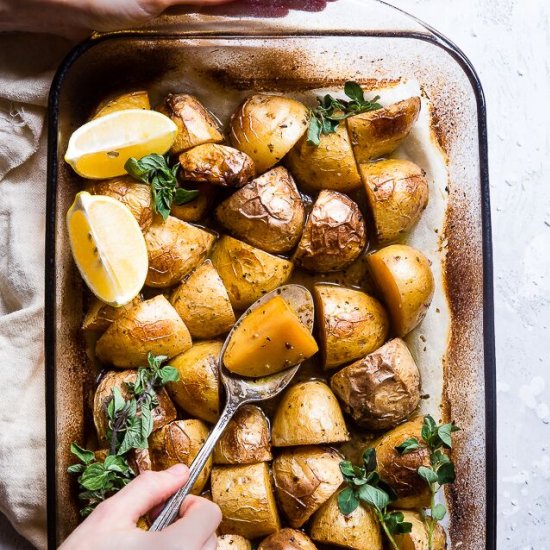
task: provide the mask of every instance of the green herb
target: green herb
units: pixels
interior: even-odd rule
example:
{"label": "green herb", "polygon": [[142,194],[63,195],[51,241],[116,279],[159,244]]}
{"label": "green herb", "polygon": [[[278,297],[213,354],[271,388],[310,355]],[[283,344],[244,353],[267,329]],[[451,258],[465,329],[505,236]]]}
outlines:
{"label": "green herb", "polygon": [[125,169],[129,175],[141,182],[150,184],[153,198],[153,207],[154,211],[160,214],[166,220],[171,210],[172,204],[182,205],[189,202],[197,197],[198,191],[178,188],[176,175],[180,165],[178,163],[170,167],[169,162],[169,154],[164,157],[158,154],[151,154],[143,157],[139,160],[133,157],[128,160],[125,165]]}
{"label": "green herb", "polygon": [[360,85],[355,82],[349,81],[345,83],[344,90],[345,95],[351,99],[345,100],[337,99],[328,94],[322,98],[318,98],[319,105],[310,112],[309,124],[307,138],[307,143],[315,146],[319,145],[322,134],[326,135],[336,132],[340,122],[352,116],[366,112],[383,108],[377,101],[381,98],[377,95],[370,101],[365,99],[363,90]]}
{"label": "green herb", "polygon": [[404,521],[404,515],[400,512],[388,512],[387,507],[395,497],[392,490],[381,480],[377,470],[376,454],[374,449],[370,448],[363,453],[363,466],[355,466],[349,461],[340,462],[340,470],[348,486],[338,494],[338,504],[340,512],[345,515],[353,513],[359,505],[361,501],[365,503],[373,510],[381,525],[393,549],[398,550],[398,547],[392,535],[410,533],[413,524]]}
{"label": "green herb", "polygon": [[398,453],[404,455],[422,448],[428,449],[430,458],[430,466],[422,466],[418,468],[418,474],[427,484],[431,492],[430,511],[429,515],[424,512],[423,515],[428,534],[428,544],[429,550],[433,549],[433,534],[436,522],[442,520],[446,514],[446,507],[440,503],[435,504],[435,497],[442,485],[454,483],[455,479],[455,467],[448,455],[443,450],[452,448],[451,434],[460,429],[453,423],[438,425],[430,415],[425,415],[421,431],[422,442],[413,437],[408,439],[395,448]]}

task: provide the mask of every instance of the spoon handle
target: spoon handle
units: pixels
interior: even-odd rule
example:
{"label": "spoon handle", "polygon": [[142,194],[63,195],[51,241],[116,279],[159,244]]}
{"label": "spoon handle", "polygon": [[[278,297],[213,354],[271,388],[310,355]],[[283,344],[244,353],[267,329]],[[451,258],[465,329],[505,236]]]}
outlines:
{"label": "spoon handle", "polygon": [[212,430],[203,446],[190,466],[189,477],[185,485],[176,492],[166,503],[162,510],[149,529],[149,531],[159,531],[170,525],[178,517],[181,504],[190,492],[212,452],[218,440],[239,407],[243,403],[228,399],[227,403],[217,423]]}

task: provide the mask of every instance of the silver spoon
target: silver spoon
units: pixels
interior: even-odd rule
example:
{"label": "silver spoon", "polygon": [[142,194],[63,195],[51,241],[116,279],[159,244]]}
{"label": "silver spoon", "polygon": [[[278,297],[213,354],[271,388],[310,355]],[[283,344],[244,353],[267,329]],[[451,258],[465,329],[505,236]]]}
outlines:
{"label": "silver spoon", "polygon": [[297,315],[303,324],[312,332],[314,320],[314,304],[311,294],[306,288],[299,285],[286,285],[268,293],[251,305],[239,319],[227,337],[221,350],[218,363],[220,378],[226,390],[226,402],[225,407],[218,421],[190,467],[189,477],[185,485],[174,494],[167,502],[159,515],[150,527],[148,531],[159,531],[170,525],[178,516],[181,504],[190,492],[213,450],[217,441],[240,406],[246,403],[262,401],[276,396],[288,385],[296,373],[300,364],[270,376],[261,378],[244,378],[232,373],[225,368],[223,362],[224,353],[230,340],[244,318],[251,312],[261,306],[275,296],[280,295]]}

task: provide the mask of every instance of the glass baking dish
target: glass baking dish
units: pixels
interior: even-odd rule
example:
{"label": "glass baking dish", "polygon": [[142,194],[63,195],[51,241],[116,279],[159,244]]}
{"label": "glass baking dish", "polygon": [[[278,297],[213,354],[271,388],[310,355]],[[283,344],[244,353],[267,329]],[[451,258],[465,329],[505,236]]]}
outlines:
{"label": "glass baking dish", "polygon": [[[216,9],[193,14],[180,11],[159,18],[151,28],[96,35],[74,49],[59,68],[50,92],[49,123],[46,291],[46,333],[48,496],[48,538],[51,549],[61,543],[78,522],[73,486],[67,472],[70,441],[83,440],[92,426],[90,413],[94,376],[81,332],[83,285],[72,260],[65,228],[65,214],[82,184],[62,160],[70,133],[85,121],[95,105],[112,91],[149,88],[155,98],[168,91],[190,90],[210,108],[230,111],[252,89],[296,94],[300,91],[341,86],[346,80],[356,80],[369,87],[392,86],[400,79],[416,81],[432,109],[431,137],[446,157],[446,182],[439,179],[436,203],[443,207],[432,237],[423,237],[435,263],[447,317],[438,324],[437,318],[431,319],[429,340],[418,330],[409,342],[420,353],[429,348],[422,372],[434,378],[430,399],[441,407],[441,419],[453,419],[463,429],[457,434],[453,457],[457,467],[457,481],[445,495],[450,509],[449,529],[451,548],[493,549],[496,543],[496,512],[495,376],[491,245],[485,104],[481,86],[472,66],[459,49],[433,29],[385,3],[374,0],[343,0],[327,3],[311,0],[300,3],[301,10],[286,9],[299,3],[281,0],[268,8],[241,4],[226,7],[230,15],[220,15]],[[435,364],[428,352],[438,346],[443,350]]]}

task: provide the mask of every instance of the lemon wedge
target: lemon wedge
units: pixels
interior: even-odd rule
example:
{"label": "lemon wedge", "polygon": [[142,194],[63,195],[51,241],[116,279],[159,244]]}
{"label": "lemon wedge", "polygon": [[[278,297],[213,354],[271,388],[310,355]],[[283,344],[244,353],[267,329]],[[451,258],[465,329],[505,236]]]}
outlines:
{"label": "lemon wedge", "polygon": [[113,112],[99,118],[94,119],[77,129],[70,137],[65,159],[80,176],[92,179],[103,179],[126,174],[124,166],[129,157],[140,158],[152,153],[164,154],[171,148],[177,133],[177,126],[167,117],[159,112],[139,109],[129,109]]}
{"label": "lemon wedge", "polygon": [[127,207],[115,199],[107,196],[92,195],[87,192],[79,192],[67,213],[67,225],[73,257],[84,280],[92,292],[101,300],[109,305],[120,306],[127,304],[137,296],[144,284],[148,270],[148,257],[144,237],[135,218]]}

